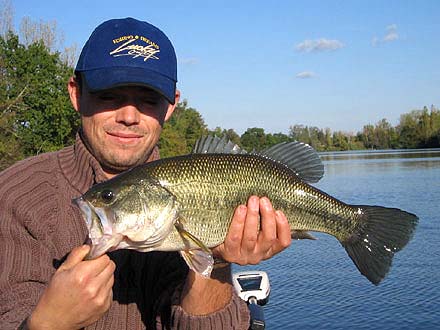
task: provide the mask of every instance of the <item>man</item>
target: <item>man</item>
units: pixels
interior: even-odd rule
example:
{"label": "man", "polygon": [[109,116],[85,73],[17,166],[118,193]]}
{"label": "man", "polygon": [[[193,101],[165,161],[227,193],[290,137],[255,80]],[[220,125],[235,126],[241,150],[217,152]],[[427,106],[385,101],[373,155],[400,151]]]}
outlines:
{"label": "man", "polygon": [[[85,243],[88,233],[79,211],[71,202],[72,198],[79,196],[92,186],[136,165],[158,158],[157,144],[164,122],[171,116],[180,96],[176,86],[176,58],[173,47],[167,37],[153,25],[130,18],[106,21],[96,28],[83,48],[73,77],[68,81],[68,89],[73,108],[80,113],[82,125],[74,146],[52,153],[44,154],[19,162],[0,174],[0,329],[145,329],[162,328],[185,329],[248,329],[249,315],[246,304],[232,291],[230,262],[241,264],[255,264],[278,253],[290,244],[290,230],[285,216],[279,211],[274,211],[269,200],[252,196],[246,205],[237,206],[226,241],[212,252],[221,261],[214,268],[211,278],[207,279],[189,270],[177,253],[143,253],[125,250],[115,251],[93,260],[83,261],[90,248]],[[261,216],[262,231],[258,231]]]}

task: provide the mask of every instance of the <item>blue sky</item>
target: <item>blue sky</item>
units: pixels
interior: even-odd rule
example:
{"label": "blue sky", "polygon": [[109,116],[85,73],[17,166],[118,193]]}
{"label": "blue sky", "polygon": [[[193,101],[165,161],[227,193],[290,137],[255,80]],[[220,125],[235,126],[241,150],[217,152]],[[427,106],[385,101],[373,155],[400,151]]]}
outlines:
{"label": "blue sky", "polygon": [[29,1],[12,1],[16,26],[23,17],[28,16],[35,20],[55,21],[65,37],[65,45],[77,44],[80,49],[95,26],[107,19],[131,16],[155,24],[169,36],[175,47],[179,61],[178,86],[189,105],[200,112],[209,128],[232,128],[240,134],[250,127],[262,127],[268,132],[288,133],[291,125],[300,124],[350,132],[360,131],[365,124],[374,124],[385,117],[392,125],[397,125],[400,114],[431,105],[440,106],[440,1],[259,1],[255,0],[229,1],[139,1],[135,3],[120,1],[53,1],[41,0],[31,5]]}

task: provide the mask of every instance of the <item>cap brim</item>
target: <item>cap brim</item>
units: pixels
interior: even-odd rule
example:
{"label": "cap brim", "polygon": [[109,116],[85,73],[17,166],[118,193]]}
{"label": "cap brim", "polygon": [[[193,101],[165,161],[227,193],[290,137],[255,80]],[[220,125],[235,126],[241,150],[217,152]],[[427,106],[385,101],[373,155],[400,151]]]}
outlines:
{"label": "cap brim", "polygon": [[157,92],[165,97],[171,104],[175,103],[176,82],[173,80],[156,72],[142,68],[134,67],[110,67],[112,68],[95,69],[93,70],[81,71],[82,77],[84,78],[88,88],[91,92],[95,92],[122,86],[145,86]]}

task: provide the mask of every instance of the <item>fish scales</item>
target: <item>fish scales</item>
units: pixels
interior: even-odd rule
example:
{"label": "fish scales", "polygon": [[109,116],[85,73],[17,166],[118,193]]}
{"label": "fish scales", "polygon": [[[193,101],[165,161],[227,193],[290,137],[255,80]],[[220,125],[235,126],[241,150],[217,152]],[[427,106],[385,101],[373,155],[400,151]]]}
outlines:
{"label": "fish scales", "polygon": [[[163,160],[154,165],[145,167],[146,174],[156,179],[175,196],[180,205],[179,213],[185,228],[209,247],[213,247],[224,241],[234,209],[241,204],[245,204],[250,195],[267,196],[271,201],[275,209],[281,209],[286,215],[292,230],[307,230],[324,232],[336,236],[341,240],[348,237],[355,228],[356,210],[319,190],[301,181],[295,173],[284,165],[263,157],[254,155],[202,154],[193,154]],[[172,247],[178,250],[184,247],[181,239],[176,235],[172,235],[162,243],[162,248],[166,250]]]}
{"label": "fish scales", "polygon": [[[202,149],[193,154],[164,159],[141,165],[94,186],[82,196],[74,200],[81,210],[89,230],[92,246],[88,258],[94,258],[108,251],[125,248],[146,252],[158,250],[165,251],[179,251],[191,269],[205,276],[209,275],[213,261],[209,249],[222,243],[226,237],[235,207],[246,203],[250,195],[267,196],[271,201],[274,208],[282,210],[287,216],[292,233],[298,238],[310,238],[308,231],[324,232],[337,238],[361,273],[375,284],[379,284],[390,269],[394,254],[402,249],[413,236],[418,220],[416,215],[394,208],[366,205],[349,205],[308,184],[319,180],[323,173],[322,163],[314,150],[309,146],[296,142],[278,144],[264,151],[260,155],[243,153],[239,148],[223,141],[207,138],[198,144]],[[234,154],[218,153],[223,149]]]}

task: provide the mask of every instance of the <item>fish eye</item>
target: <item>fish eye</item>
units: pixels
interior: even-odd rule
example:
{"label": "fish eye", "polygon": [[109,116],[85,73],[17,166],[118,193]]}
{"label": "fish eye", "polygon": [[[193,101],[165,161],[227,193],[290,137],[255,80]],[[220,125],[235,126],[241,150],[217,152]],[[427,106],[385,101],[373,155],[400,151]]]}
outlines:
{"label": "fish eye", "polygon": [[114,192],[111,190],[103,190],[101,193],[101,198],[105,203],[109,203],[112,202],[115,196]]}

